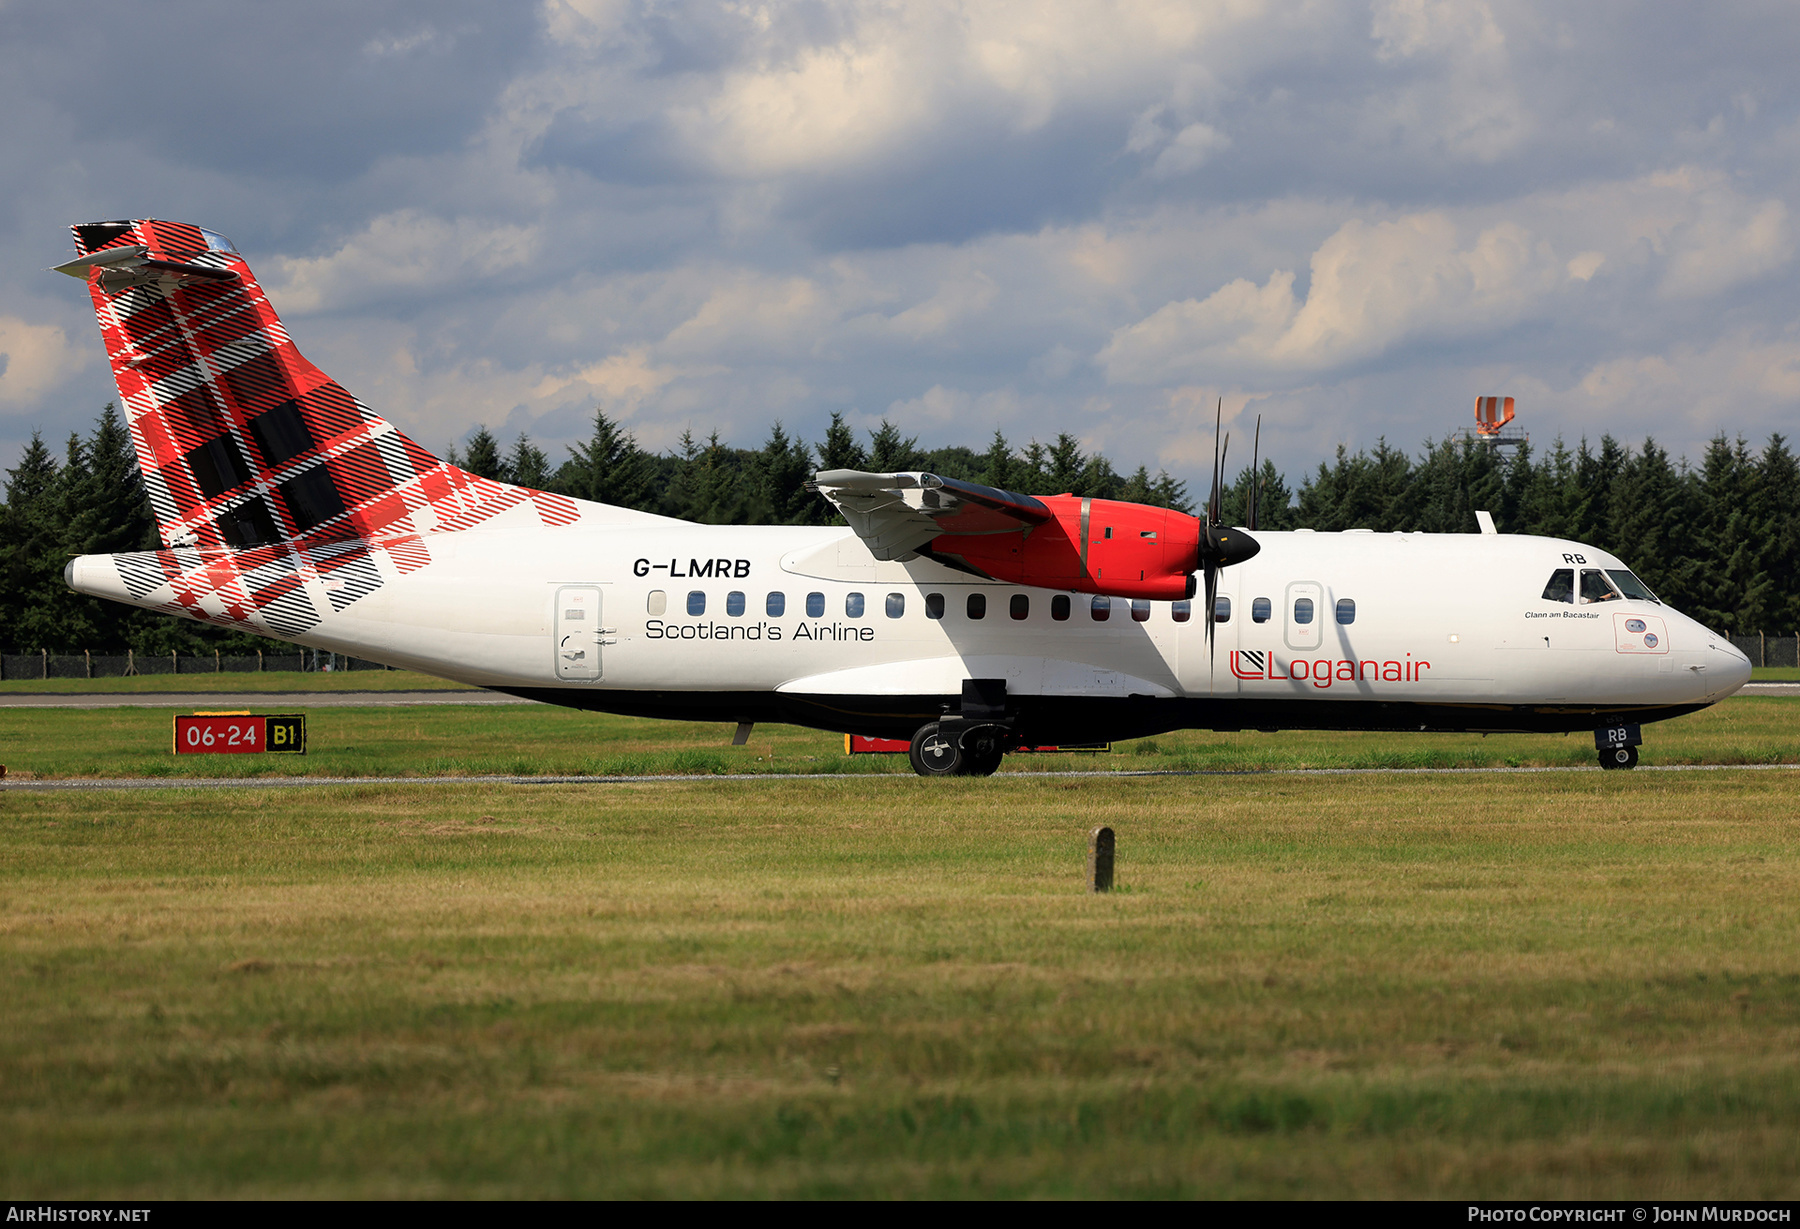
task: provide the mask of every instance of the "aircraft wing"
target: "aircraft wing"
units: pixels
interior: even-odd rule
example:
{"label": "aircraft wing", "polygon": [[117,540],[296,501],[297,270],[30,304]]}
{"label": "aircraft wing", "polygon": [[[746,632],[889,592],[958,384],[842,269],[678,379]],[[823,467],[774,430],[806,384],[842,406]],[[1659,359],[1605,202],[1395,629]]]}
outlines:
{"label": "aircraft wing", "polygon": [[842,469],[819,471],[808,485],[833,503],[878,560],[908,561],[918,556],[921,548],[943,534],[991,534],[1017,531],[1050,521],[1054,516],[1047,506],[1034,497],[922,472],[877,474]]}

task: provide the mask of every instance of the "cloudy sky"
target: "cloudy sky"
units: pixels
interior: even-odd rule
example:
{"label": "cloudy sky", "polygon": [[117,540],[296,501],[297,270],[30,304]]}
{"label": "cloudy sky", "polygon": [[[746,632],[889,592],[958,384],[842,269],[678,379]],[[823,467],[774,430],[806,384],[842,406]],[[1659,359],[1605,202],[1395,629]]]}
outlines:
{"label": "cloudy sky", "polygon": [[72,253],[68,223],[150,215],[205,224],[237,242],[309,358],[434,450],[485,422],[508,439],[525,430],[559,457],[600,406],[658,449],[688,428],[754,446],[775,419],[812,440],[835,409],[865,428],[887,416],[930,445],[1075,434],[1121,463],[1202,475],[1216,396],[1241,425],[1264,415],[1264,446],[1292,476],[1346,444],[1417,443],[1468,423],[1476,394],[1512,394],[1534,439],[1648,435],[1693,456],[1712,433],[1800,432],[1800,292],[1794,259],[1800,160],[1800,12],[1790,3],[1699,5],[1436,0],[951,3],[928,0],[786,4],[506,0],[94,3],[0,0],[0,362],[0,467],[34,431],[84,430],[113,389],[84,292],[45,268]]}

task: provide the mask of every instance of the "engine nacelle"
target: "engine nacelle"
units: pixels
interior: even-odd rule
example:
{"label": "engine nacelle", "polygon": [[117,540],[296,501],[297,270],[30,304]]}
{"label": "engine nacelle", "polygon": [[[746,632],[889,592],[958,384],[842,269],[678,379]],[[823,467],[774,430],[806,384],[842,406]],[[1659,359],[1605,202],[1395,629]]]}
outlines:
{"label": "engine nacelle", "polygon": [[1178,511],[1135,503],[1059,495],[1039,498],[1053,513],[1052,521],[1021,530],[983,534],[945,534],[932,541],[928,550],[935,556],[957,558],[1001,582],[1149,600],[1177,600],[1193,596],[1203,524],[1198,518]]}

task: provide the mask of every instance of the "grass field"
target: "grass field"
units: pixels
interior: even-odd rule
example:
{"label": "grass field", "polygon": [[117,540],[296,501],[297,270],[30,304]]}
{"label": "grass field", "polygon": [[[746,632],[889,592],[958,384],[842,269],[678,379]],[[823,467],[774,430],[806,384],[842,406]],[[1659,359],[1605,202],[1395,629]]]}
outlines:
{"label": "grass field", "polygon": [[[0,709],[0,758],[10,779],[41,777],[233,776],[624,775],[804,772],[907,773],[905,756],[844,756],[841,736],[787,726],[761,725],[742,749],[728,746],[733,726],[649,721],[536,706],[443,706],[313,710],[307,717],[309,749],[307,756],[173,756],[170,751],[172,709]],[[1591,735],[1446,735],[1291,732],[1276,734],[1187,731],[1119,744],[1110,755],[1008,756],[1003,771],[1101,769],[1243,771],[1271,768],[1334,767],[1592,766],[1594,754]],[[1746,697],[1645,729],[1644,764],[1752,764],[1800,761],[1800,698]],[[276,698],[256,710],[281,711]]]}
{"label": "grass field", "polygon": [[[355,786],[319,791],[0,794],[0,1133],[0,1182],[13,1198],[243,1196],[1333,1196],[1755,1198],[1800,1196],[1800,834],[1789,771],[1452,777],[717,781],[630,786]],[[1081,890],[1084,836],[1098,822],[1118,829],[1121,891],[1099,898]]]}

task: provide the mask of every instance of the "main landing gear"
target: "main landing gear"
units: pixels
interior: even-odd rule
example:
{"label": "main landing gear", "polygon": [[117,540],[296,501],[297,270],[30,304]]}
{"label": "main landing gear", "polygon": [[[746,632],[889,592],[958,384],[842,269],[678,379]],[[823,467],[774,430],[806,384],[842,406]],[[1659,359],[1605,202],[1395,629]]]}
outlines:
{"label": "main landing gear", "polygon": [[1638,748],[1642,741],[1640,726],[1634,723],[1598,728],[1595,732],[1595,740],[1600,767],[1605,770],[1630,770],[1640,762]]}
{"label": "main landing gear", "polygon": [[925,777],[962,776],[988,776],[998,770],[1004,754],[1003,732],[999,727],[979,726],[957,732],[944,730],[939,723],[934,722],[921,727],[912,740],[908,757],[915,772]]}
{"label": "main landing gear", "polygon": [[915,773],[927,777],[991,775],[998,769],[1013,733],[1005,679],[970,679],[963,682],[959,704],[940,721],[926,724],[915,733],[908,753]]}

